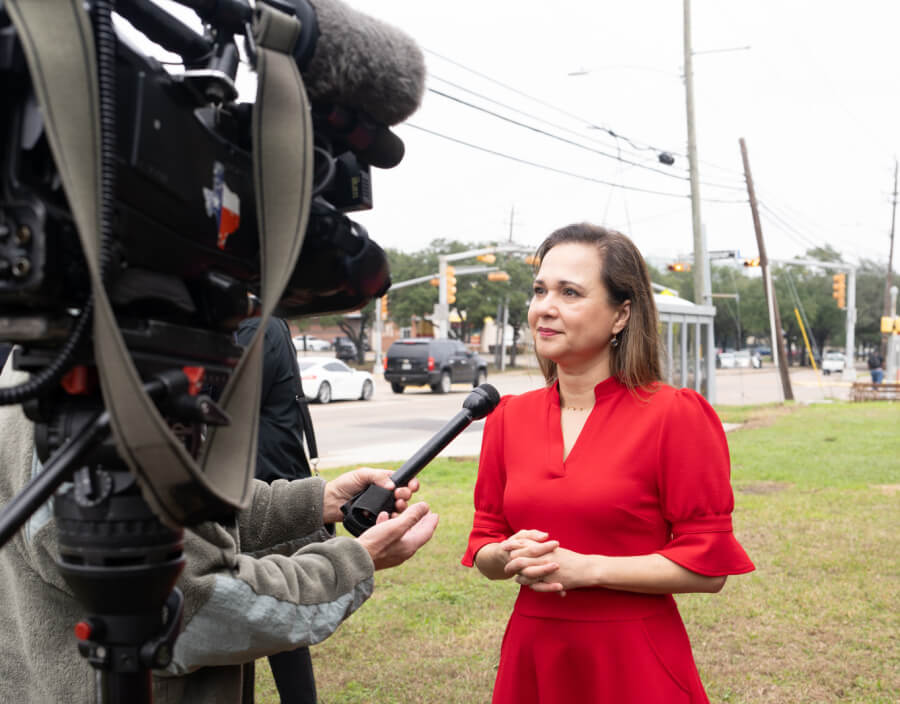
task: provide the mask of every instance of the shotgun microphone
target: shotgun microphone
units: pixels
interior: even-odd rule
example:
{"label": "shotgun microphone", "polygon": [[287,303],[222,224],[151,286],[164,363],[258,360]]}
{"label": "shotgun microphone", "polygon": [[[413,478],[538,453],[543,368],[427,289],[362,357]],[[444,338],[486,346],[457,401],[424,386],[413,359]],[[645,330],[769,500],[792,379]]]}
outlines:
{"label": "shotgun microphone", "polygon": [[[473,421],[484,418],[495,409],[500,400],[500,395],[492,385],[484,383],[477,387],[468,395],[463,404],[463,409],[458,413],[395,472],[390,476],[396,487],[405,486],[458,435]],[[343,524],[350,533],[357,536],[375,524],[377,517],[382,510],[392,514],[394,507],[394,491],[372,484],[342,506]]]}

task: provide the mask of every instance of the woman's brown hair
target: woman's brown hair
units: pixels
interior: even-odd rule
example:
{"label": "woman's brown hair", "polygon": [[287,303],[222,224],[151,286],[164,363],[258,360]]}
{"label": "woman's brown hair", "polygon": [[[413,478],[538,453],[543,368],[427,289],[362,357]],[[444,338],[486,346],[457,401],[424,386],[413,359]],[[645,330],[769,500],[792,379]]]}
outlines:
{"label": "woman's brown hair", "polygon": [[[660,353],[658,331],[658,317],[648,271],[644,259],[632,241],[622,233],[588,223],[579,223],[560,228],[549,235],[537,250],[535,268],[539,267],[541,260],[554,246],[565,243],[582,243],[595,246],[601,261],[601,278],[613,305],[619,305],[630,299],[631,311],[627,325],[618,335],[618,345],[611,347],[611,374],[631,390],[646,389],[661,379]],[[557,380],[557,363],[538,355],[538,360],[548,386]]]}

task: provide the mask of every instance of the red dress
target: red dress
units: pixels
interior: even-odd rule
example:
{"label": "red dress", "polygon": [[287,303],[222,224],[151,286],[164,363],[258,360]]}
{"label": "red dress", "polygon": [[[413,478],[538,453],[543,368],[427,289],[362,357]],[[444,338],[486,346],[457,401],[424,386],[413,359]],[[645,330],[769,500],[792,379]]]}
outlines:
{"label": "red dress", "polygon": [[[475,494],[475,516],[463,565],[472,566],[476,552],[485,544],[502,541],[520,529],[543,529],[564,548],[587,554],[626,556],[657,553],[695,572],[712,577],[753,571],[754,566],[732,533],[733,496],[729,480],[730,467],[728,447],[719,417],[698,393],[660,385],[655,392],[637,397],[612,377],[595,387],[596,404],[564,462],[558,390],[555,386],[505,398],[486,421]],[[599,588],[570,590],[566,597],[522,587],[504,636],[493,698],[494,704],[699,704],[708,702],[693,660],[689,641],[672,596],[643,594]]]}

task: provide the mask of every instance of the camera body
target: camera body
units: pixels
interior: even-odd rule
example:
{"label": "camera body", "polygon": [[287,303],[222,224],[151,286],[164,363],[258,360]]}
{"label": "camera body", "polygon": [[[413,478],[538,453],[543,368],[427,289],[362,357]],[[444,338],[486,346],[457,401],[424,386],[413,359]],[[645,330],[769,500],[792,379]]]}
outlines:
{"label": "camera body", "polygon": [[[227,332],[250,313],[247,302],[259,293],[260,266],[251,141],[252,104],[235,102],[227,90],[237,63],[231,60],[229,71],[211,70],[171,74],[153,57],[147,56],[121,36],[116,46],[116,172],[108,294],[121,321],[152,321],[213,332]],[[69,310],[80,307],[90,294],[90,282],[72,216],[58,175],[26,65],[14,31],[0,8],[0,93],[5,97],[0,116],[0,285],[0,340],[53,348],[68,336],[72,320]],[[319,119],[314,133],[316,182],[304,246],[276,313],[288,317],[352,310],[384,292],[391,285],[385,252],[343,213],[372,206],[369,167]],[[216,44],[215,57],[237,53],[232,38]],[[313,106],[314,113],[327,114],[331,106]]]}

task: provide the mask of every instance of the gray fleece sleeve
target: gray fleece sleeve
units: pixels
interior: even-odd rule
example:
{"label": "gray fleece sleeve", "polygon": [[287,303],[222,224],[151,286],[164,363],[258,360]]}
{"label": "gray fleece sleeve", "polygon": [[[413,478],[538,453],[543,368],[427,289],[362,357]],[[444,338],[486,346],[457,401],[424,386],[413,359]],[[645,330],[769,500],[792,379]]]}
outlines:
{"label": "gray fleece sleeve", "polygon": [[307,545],[290,556],[274,554],[259,558],[239,553],[231,532],[220,524],[206,523],[185,533],[186,570],[178,582],[185,593],[186,617],[184,630],[176,642],[173,661],[168,670],[171,674],[182,674],[207,665],[237,664],[300,646],[314,644],[326,638],[372,594],[374,566],[365,548],[356,540],[344,537]]}
{"label": "gray fleece sleeve", "polygon": [[323,479],[316,477],[291,481],[280,479],[270,484],[254,479],[253,497],[249,507],[238,514],[240,543],[239,548],[242,553],[257,556],[276,553],[289,556],[310,542],[321,542],[332,537],[323,526],[322,515],[325,483]]}

